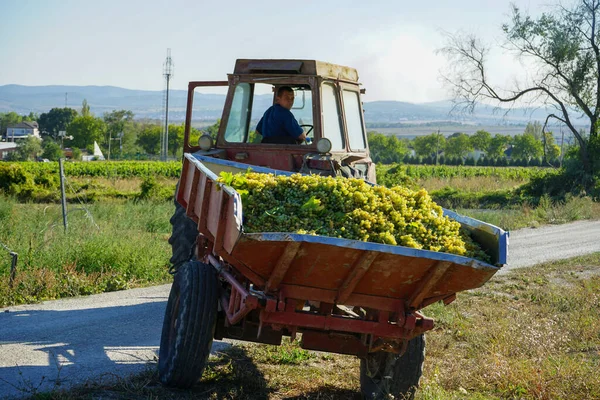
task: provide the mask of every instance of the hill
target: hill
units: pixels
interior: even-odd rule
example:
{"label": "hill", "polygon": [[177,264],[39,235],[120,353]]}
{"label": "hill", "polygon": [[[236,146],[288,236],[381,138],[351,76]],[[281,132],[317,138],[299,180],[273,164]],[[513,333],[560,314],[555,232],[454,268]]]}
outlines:
{"label": "hill", "polygon": [[[161,119],[162,115],[163,91],[136,90],[110,86],[64,86],[60,85],[44,86],[0,85],[0,112],[14,111],[20,114],[48,112],[51,108],[68,106],[79,110],[84,99],[86,99],[92,112],[97,115],[117,109],[131,110],[137,118]],[[463,123],[471,125],[524,125],[531,120],[543,121],[548,113],[541,109],[514,109],[504,115],[506,110],[498,110],[493,107],[482,105],[478,106],[474,114],[464,115],[449,115],[453,103],[445,101],[418,104],[398,101],[373,101],[364,103],[365,117],[367,125],[373,128],[382,127],[392,127],[396,125],[436,123],[444,122],[451,123]],[[226,95],[218,94],[199,94],[194,99],[195,117],[201,120],[213,121],[220,117]],[[169,114],[172,121],[184,121],[185,113],[187,90],[171,90]],[[262,95],[260,101],[268,103],[271,95]]]}

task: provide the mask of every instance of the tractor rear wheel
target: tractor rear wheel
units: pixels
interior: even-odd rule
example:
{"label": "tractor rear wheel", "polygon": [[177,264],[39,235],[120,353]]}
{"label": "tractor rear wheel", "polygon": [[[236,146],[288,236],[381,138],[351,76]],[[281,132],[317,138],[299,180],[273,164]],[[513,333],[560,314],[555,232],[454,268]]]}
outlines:
{"label": "tractor rear wheel", "polygon": [[172,234],[169,239],[172,249],[172,256],[170,260],[172,267],[175,272],[180,265],[192,259],[194,248],[198,235],[198,231],[196,223],[187,216],[185,208],[175,201],[175,211],[170,220],[172,227]]}
{"label": "tractor rear wheel", "polygon": [[219,284],[216,273],[213,267],[197,261],[189,261],[180,266],[176,273],[169,297],[164,319],[160,344],[158,369],[161,382],[167,386],[182,388],[189,388],[200,380],[210,352],[216,324],[218,308]]}
{"label": "tractor rear wheel", "polygon": [[422,366],[425,354],[425,339],[423,334],[410,340],[406,352],[401,356],[391,353],[381,351],[368,354],[367,359],[361,359],[360,368],[360,376],[361,390],[365,399],[392,399],[413,400],[422,372]]}

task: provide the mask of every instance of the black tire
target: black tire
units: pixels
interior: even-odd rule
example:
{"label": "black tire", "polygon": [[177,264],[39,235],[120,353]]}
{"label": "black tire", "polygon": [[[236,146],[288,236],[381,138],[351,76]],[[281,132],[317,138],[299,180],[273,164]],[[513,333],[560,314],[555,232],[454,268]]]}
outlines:
{"label": "black tire", "polygon": [[158,369],[161,382],[167,386],[182,388],[189,388],[200,380],[211,349],[216,324],[218,308],[219,284],[215,270],[210,266],[197,261],[190,261],[180,266],[175,276],[166,308],[160,344]]}
{"label": "black tire", "polygon": [[422,374],[422,367],[425,355],[425,339],[423,334],[410,340],[406,352],[400,357],[396,354],[381,351],[369,354],[366,359],[361,359],[360,368],[360,375],[361,391],[365,399],[392,399],[412,400],[418,387],[419,381]]}
{"label": "black tire", "polygon": [[170,220],[172,227],[172,234],[169,240],[169,242],[172,248],[172,256],[170,260],[172,265],[172,269],[176,271],[182,264],[192,259],[194,248],[198,235],[197,224],[186,215],[186,210],[175,200],[175,211]]}

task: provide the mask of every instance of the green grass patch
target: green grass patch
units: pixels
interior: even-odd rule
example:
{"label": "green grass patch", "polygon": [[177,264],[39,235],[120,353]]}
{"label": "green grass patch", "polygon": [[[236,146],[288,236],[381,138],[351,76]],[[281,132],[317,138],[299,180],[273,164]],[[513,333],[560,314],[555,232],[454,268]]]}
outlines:
{"label": "green grass patch", "polygon": [[0,306],[37,302],[42,300],[125,289],[132,287],[166,282],[171,279],[167,272],[170,249],[168,242],[170,231],[169,217],[173,211],[173,204],[164,202],[119,202],[92,204],[85,206],[68,205],[68,233],[64,232],[60,204],[43,205],[30,203],[19,203],[4,197],[0,197],[0,242],[18,254],[17,272],[12,289],[9,285],[11,257],[4,251],[0,260]]}

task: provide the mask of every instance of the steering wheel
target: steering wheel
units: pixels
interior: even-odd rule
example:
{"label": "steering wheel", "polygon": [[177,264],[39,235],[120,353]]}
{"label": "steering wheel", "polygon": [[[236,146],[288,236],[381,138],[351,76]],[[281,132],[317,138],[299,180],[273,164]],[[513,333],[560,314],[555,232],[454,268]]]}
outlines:
{"label": "steering wheel", "polygon": [[302,125],[298,125],[303,128],[305,127],[309,127],[308,131],[306,132],[306,136],[307,136],[312,132],[314,127],[313,125],[304,124]]}

